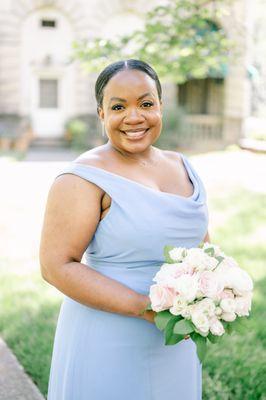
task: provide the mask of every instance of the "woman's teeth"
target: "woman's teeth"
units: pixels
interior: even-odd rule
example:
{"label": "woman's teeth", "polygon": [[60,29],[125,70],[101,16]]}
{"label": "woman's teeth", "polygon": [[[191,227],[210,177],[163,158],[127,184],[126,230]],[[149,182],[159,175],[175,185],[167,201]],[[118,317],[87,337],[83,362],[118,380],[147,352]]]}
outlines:
{"label": "woman's teeth", "polygon": [[128,131],[126,132],[124,131],[125,134],[131,138],[138,138],[142,136],[146,133],[147,130],[144,130],[140,131]]}

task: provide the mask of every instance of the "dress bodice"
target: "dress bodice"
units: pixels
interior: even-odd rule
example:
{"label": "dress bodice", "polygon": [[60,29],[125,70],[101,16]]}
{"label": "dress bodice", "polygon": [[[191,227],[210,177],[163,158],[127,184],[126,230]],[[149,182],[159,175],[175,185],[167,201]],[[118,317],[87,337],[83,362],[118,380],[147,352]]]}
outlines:
{"label": "dress bodice", "polygon": [[165,245],[169,245],[185,247],[197,247],[206,235],[208,223],[208,211],[206,201],[206,192],[203,184],[199,176],[186,156],[180,154],[189,177],[193,185],[193,192],[191,196],[185,197],[176,194],[158,191],[132,180],[97,167],[82,164],[75,162],[71,163],[57,176],[68,173],[73,174],[93,183],[103,189],[112,199],[110,208],[106,216],[100,221],[92,239],[84,254],[87,265],[113,277],[115,271],[119,275],[122,270],[138,270],[140,280],[142,274],[152,276],[164,261],[163,249]]}

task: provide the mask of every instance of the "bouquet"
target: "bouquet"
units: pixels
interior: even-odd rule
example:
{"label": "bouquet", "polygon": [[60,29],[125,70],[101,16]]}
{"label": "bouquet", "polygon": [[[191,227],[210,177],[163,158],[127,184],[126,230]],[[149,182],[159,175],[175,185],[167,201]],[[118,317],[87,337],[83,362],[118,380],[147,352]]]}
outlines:
{"label": "bouquet", "polygon": [[226,333],[230,334],[235,330],[242,327],[242,321],[250,315],[253,283],[248,273],[241,269],[234,259],[225,255],[218,246],[205,242],[197,248],[178,248],[171,246],[165,246],[164,252],[166,261],[152,280],[156,283],[150,287],[149,297],[151,302],[147,309],[155,311],[155,323],[158,329],[164,331],[166,345],[173,345],[184,339],[188,335],[196,344],[198,357],[202,363],[206,352],[208,342],[215,343]]}

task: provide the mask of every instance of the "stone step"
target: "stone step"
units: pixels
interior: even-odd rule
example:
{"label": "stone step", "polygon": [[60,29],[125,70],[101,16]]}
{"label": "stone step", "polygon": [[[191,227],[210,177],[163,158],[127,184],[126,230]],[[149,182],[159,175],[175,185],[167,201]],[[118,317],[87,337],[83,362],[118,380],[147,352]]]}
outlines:
{"label": "stone step", "polygon": [[1,337],[0,338],[0,400],[44,400],[44,398],[38,389],[29,377],[25,372],[23,368],[20,364],[15,356]]}
{"label": "stone step", "polygon": [[67,140],[61,137],[57,137],[59,138],[34,138],[30,145],[30,148],[57,148],[55,149],[62,148],[66,148],[68,147],[68,143]]}

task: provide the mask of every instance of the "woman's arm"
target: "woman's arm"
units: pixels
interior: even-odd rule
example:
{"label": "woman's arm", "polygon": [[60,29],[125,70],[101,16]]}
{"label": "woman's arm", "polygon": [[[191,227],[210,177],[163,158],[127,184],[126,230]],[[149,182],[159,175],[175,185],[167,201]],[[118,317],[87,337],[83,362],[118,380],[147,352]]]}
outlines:
{"label": "woman's arm", "polygon": [[207,242],[210,243],[211,239],[210,238],[208,230],[205,237],[204,236],[203,242]]}
{"label": "woman's arm", "polygon": [[142,310],[150,303],[147,296],[138,293],[115,280],[109,278],[80,262],[84,252],[91,241],[100,219],[101,207],[101,199],[104,192],[96,185],[72,174],[65,174],[56,179],[49,192],[45,213],[40,246],[40,258],[41,272],[44,279],[63,293],[80,303],[101,310],[146,319],[146,313],[140,315]]}

